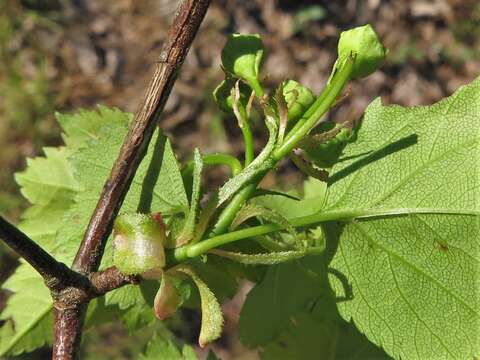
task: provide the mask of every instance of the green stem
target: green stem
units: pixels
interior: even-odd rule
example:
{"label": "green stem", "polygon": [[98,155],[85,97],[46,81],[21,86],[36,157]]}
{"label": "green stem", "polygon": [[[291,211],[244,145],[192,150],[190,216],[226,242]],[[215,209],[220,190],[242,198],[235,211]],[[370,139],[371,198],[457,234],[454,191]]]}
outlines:
{"label": "green stem", "polygon": [[[300,140],[317,124],[318,120],[332,105],[350,78],[352,71],[353,59],[348,58],[336,72],[333,77],[319,97],[320,101],[317,101],[314,105],[314,110],[306,112],[311,114],[300,127],[291,137],[286,139],[282,146],[273,152],[273,166],[284,157],[289,154]],[[209,237],[222,234],[227,231],[236,214],[247,200],[253,195],[259,182],[266,173],[260,175],[253,181],[238,193],[221,213],[218,220],[211,232],[209,233]]]}
{"label": "green stem", "polygon": [[[208,166],[213,165],[225,165],[229,167],[231,171],[233,176],[237,175],[243,169],[242,165],[238,159],[233,156],[227,154],[217,153],[212,154],[207,154],[202,157],[203,163]],[[193,161],[189,161],[186,165],[183,170],[184,174],[187,173],[191,173],[193,170]]]}
{"label": "green stem", "polygon": [[305,114],[288,134],[285,140],[280,147],[275,150],[273,156],[276,161],[278,161],[289,154],[294,149],[297,144],[312,128],[316,126],[319,120],[331,107],[351,77],[354,59],[350,58],[347,58],[334,75],[323,91],[313,105],[309,108]]}
{"label": "green stem", "polygon": [[[279,231],[284,228],[277,224],[265,224],[219,235],[212,237],[194,244],[178,248],[169,254],[169,266],[204,254],[212,249],[240,240]],[[312,226],[322,222],[337,220],[347,220],[368,214],[364,211],[354,210],[343,210],[337,211],[325,212],[293,219],[289,222],[295,227],[301,227]]]}
{"label": "green stem", "polygon": [[214,227],[208,235],[209,237],[221,234],[227,231],[234,218],[245,202],[255,193],[258,183],[259,182],[255,182],[248,185],[237,193],[221,213]]}
{"label": "green stem", "polygon": [[260,99],[264,96],[264,90],[260,82],[257,80],[253,81],[253,80],[248,82],[249,86],[254,90],[256,96]]}
{"label": "green stem", "polygon": [[254,145],[253,138],[250,126],[249,121],[245,108],[242,106],[239,107],[240,115],[243,117],[241,125],[240,123],[240,128],[242,132],[244,140],[245,152],[245,158],[244,167],[248,166],[254,159]]}

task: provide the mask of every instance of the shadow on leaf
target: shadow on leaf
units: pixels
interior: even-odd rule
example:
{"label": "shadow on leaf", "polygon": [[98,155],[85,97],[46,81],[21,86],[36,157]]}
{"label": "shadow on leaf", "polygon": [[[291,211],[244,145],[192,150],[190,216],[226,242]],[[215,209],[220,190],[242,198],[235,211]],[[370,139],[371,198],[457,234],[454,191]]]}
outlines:
{"label": "shadow on leaf", "polygon": [[375,161],[382,159],[387,156],[396,152],[401,151],[411,146],[416,144],[418,141],[418,134],[411,134],[385,146],[379,150],[368,152],[366,156],[356,161],[337,172],[328,178],[328,182],[329,186],[342,179],[346,177],[365,166]]}

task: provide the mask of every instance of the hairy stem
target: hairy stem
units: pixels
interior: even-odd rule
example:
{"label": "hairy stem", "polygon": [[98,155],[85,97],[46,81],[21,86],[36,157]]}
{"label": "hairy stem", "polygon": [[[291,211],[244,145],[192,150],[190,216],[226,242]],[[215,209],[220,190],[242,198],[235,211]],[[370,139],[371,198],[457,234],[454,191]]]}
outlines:
{"label": "hairy stem", "polygon": [[228,204],[221,213],[214,227],[209,234],[209,236],[213,236],[217,235],[222,234],[227,231],[229,227],[237,213],[249,198],[251,198],[255,192],[258,184],[258,182],[256,182],[248,185],[237,193]]}

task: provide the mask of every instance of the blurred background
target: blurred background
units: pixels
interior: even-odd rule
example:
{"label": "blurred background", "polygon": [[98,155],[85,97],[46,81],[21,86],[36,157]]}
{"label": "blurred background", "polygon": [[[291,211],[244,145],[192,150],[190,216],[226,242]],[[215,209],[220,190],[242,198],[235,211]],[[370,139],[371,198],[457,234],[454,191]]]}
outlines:
{"label": "blurred background", "polygon": [[[266,83],[273,87],[285,78],[295,79],[318,93],[327,79],[336,56],[336,45],[340,31],[370,22],[390,51],[388,59],[382,69],[366,79],[352,84],[349,97],[344,105],[331,116],[344,119],[358,117],[370,101],[381,95],[384,104],[419,105],[430,104],[452,93],[456,88],[471,81],[480,74],[480,2],[476,0],[343,0],[334,1],[280,0],[213,0],[207,16],[184,65],[166,107],[161,124],[172,139],[180,158],[187,158],[196,145],[204,152],[223,151],[241,155],[243,146],[236,121],[217,111],[210,93],[224,76],[219,67],[221,50],[227,34],[234,32],[260,33],[268,50],[268,57],[263,69]],[[25,168],[26,158],[41,155],[43,146],[61,145],[60,130],[54,119],[54,111],[69,112],[80,107],[93,108],[98,104],[114,106],[133,113],[141,100],[151,72],[151,66],[157,60],[169,24],[174,14],[178,0],[0,0],[0,213],[15,223],[28,204],[20,195],[12,174]],[[266,180],[268,186],[298,185],[303,179],[286,164]],[[0,284],[15,267],[15,257],[0,245]],[[118,346],[104,359],[130,359],[129,351]],[[264,130],[260,118],[254,125],[259,150],[263,142]],[[218,185],[225,175],[220,171],[209,172],[209,184]],[[99,328],[110,341],[121,342],[122,334]],[[226,344],[226,352],[235,353],[234,345]],[[6,297],[0,293],[0,311]],[[109,339],[118,335],[120,339]]]}

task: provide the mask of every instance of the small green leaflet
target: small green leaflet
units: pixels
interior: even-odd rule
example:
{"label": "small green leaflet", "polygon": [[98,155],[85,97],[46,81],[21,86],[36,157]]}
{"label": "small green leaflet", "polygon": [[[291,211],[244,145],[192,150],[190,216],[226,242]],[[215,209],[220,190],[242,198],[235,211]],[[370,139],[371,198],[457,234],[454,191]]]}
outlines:
{"label": "small green leaflet", "polygon": [[199,343],[200,347],[204,347],[207,344],[219,338],[223,328],[223,317],[220,305],[214,294],[205,283],[189,266],[176,266],[174,270],[185,274],[192,278],[198,288],[200,294],[202,315],[201,325],[201,329],[199,337]]}
{"label": "small green leaflet", "polygon": [[[72,115],[56,115],[64,132],[65,147],[44,149],[46,156],[29,160],[27,170],[15,175],[23,194],[32,202],[32,206],[23,214],[19,227],[62,262],[71,263],[91,214],[127,131],[131,115],[118,110],[99,107],[98,111],[82,110]],[[29,351],[51,341],[51,326],[42,325],[51,318],[51,300],[41,278],[28,265],[22,264],[2,287],[16,292],[9,298],[6,309],[1,314],[2,319],[8,317],[9,321],[0,329],[0,355]],[[188,210],[188,202],[177,162],[169,141],[163,136],[155,135],[120,211],[136,212],[140,199],[155,211],[170,214]],[[144,303],[143,294],[138,290],[131,291],[126,289],[110,296],[109,305],[118,304],[123,310],[134,304]],[[112,264],[111,251],[109,241],[102,266],[106,267]],[[12,320],[15,325],[12,329]]]}
{"label": "small green leaflet", "polygon": [[209,250],[209,253],[234,261],[244,264],[249,265],[257,264],[270,265],[277,264],[297,259],[304,257],[307,253],[307,249],[303,250],[279,251],[277,252],[249,254],[244,253],[232,252],[219,249]]}
{"label": "small green leaflet", "polygon": [[343,224],[332,223],[327,226],[329,243],[339,245],[330,266],[347,279],[352,288],[349,294],[339,276],[330,276],[331,284],[337,296],[350,299],[339,303],[340,314],[348,321],[352,319],[361,332],[396,359],[471,359],[480,354],[480,295],[479,257],[480,251],[479,143],[480,137],[480,78],[463,87],[453,95],[431,106],[408,108],[397,106],[382,106],[380,100],[374,101],[368,108],[356,142],[347,146],[342,160],[333,169],[324,211],[348,209],[369,215]]}

